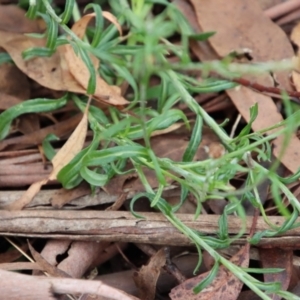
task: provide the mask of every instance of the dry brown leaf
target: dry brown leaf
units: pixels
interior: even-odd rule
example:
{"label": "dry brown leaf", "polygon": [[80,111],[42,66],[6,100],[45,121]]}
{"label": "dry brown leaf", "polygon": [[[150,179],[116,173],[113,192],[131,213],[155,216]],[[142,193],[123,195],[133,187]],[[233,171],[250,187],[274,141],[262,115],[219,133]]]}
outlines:
{"label": "dry brown leaf", "polygon": [[[0,264],[4,263],[8,263],[16,260],[20,258],[23,254],[18,250],[14,248],[10,248],[4,253],[0,253]],[[20,249],[25,252],[29,249],[28,248],[27,244],[22,244],[24,245],[19,246]]]}
{"label": "dry brown leaf", "polygon": [[69,163],[80,151],[83,147],[87,132],[88,122],[88,112],[89,104],[88,104],[85,111],[81,121],[76,128],[67,141],[63,146],[56,154],[52,160],[53,168],[48,180],[55,180],[57,175],[61,169]]}
{"label": "dry brown leaf", "polygon": [[26,12],[22,9],[16,5],[0,5],[0,30],[11,32],[20,33],[31,33],[36,32],[34,33],[40,32],[44,29],[40,27],[40,23],[36,20],[31,20],[25,17]]}
{"label": "dry brown leaf", "polygon": [[123,33],[122,32],[122,28],[116,17],[114,15],[107,11],[103,11],[102,14],[105,18],[115,25],[120,35],[121,37]]}
{"label": "dry brown leaf", "polygon": [[17,67],[25,73],[29,77],[43,86],[54,90],[63,91],[71,91],[77,93],[85,94],[86,92],[77,82],[70,73],[64,58],[63,48],[59,47],[57,51],[50,57],[36,57],[25,61],[22,56],[22,52],[29,48],[38,47],[45,47],[46,41],[43,39],[32,38],[21,34],[14,34],[0,31],[0,46],[4,48],[10,55]]}
{"label": "dry brown leaf", "polygon": [[[201,29],[198,23],[197,18],[195,12],[193,8],[189,2],[185,0],[174,0],[173,2],[174,4],[181,12],[189,22],[194,31],[200,33]],[[207,41],[203,41],[199,42],[198,41],[190,40],[190,46],[192,50],[196,55],[196,56],[201,58],[201,60],[212,60],[217,58],[218,56]]]}
{"label": "dry brown leaf", "polygon": [[30,203],[35,196],[40,190],[42,186],[48,182],[48,180],[47,178],[40,181],[34,183],[30,186],[26,192],[24,192],[22,196],[17,200],[6,207],[6,209],[11,210],[19,210],[23,209],[26,205]]}
{"label": "dry brown leaf", "polygon": [[34,132],[38,131],[40,129],[40,125],[39,116],[36,114],[27,114],[19,117],[16,128],[17,130],[25,135]]}
{"label": "dry brown leaf", "polygon": [[276,5],[285,1],[286,0],[259,0],[258,2],[262,9],[267,9]]}
{"label": "dry brown leaf", "polygon": [[22,100],[14,96],[9,95],[4,93],[0,91],[0,110],[4,110],[9,108],[13,106],[21,103],[22,101]]}
{"label": "dry brown leaf", "polygon": [[[72,30],[81,40],[84,36],[86,31],[86,27],[87,27],[89,22],[95,17],[96,17],[96,13],[92,13],[85,15],[77,22],[72,26]],[[122,28],[114,15],[107,11],[103,11],[102,13],[103,17],[104,17],[116,26],[116,27],[119,32],[120,36],[122,36]]]}
{"label": "dry brown leaf", "polygon": [[[17,68],[18,67],[11,63],[2,63],[0,66],[0,92],[4,94],[13,96],[21,100],[23,100],[28,99],[30,95],[30,91],[29,82],[27,76]],[[13,105],[13,103],[9,105],[9,107]]]}
{"label": "dry brown leaf", "polygon": [[[221,266],[215,278],[210,285],[205,288],[198,294],[194,294],[193,289],[195,286],[209,274],[209,271],[193,278],[187,280],[183,283],[177,286],[171,290],[170,296],[172,300],[181,300],[185,299],[194,300],[217,300],[228,299],[232,300],[237,299],[239,295],[243,285],[243,283],[238,279],[229,271],[223,266]],[[249,251],[250,247],[248,243],[244,247],[229,260],[236,265],[243,267],[248,267],[249,263]]]}
{"label": "dry brown leaf", "polygon": [[61,169],[71,161],[79,152],[82,148],[86,137],[88,122],[88,114],[89,102],[82,117],[80,122],[65,144],[63,146],[56,154],[52,160],[53,167],[52,171],[48,177],[40,181],[33,183],[26,192],[22,195],[22,197],[8,206],[8,210],[19,210],[23,208],[32,201],[36,194],[40,191],[41,187],[45,184],[50,180],[55,180],[57,175]]}
{"label": "dry brown leaf", "polygon": [[[278,248],[274,248],[268,249],[259,248],[259,254],[261,263],[263,268],[281,268],[285,270],[283,272],[273,273],[267,274],[269,273],[264,273],[264,282],[268,283],[277,282],[281,282],[281,290],[287,290],[291,279],[293,268],[293,250],[286,250]],[[281,298],[280,296],[273,294],[272,296],[272,300],[280,300]]]}
{"label": "dry brown leaf", "polygon": [[[74,53],[73,48],[69,45],[58,47],[57,51],[50,57],[35,57],[25,62],[22,56],[22,52],[27,49],[37,47],[44,47],[46,43],[44,39],[37,39],[22,35],[22,34],[0,31],[0,47],[3,47],[9,54],[19,69],[23,71],[26,75],[42,85],[51,89],[61,91],[69,91],[77,93],[86,94],[86,89],[90,75],[83,61]],[[128,101],[123,98],[118,87],[109,85],[97,74],[97,84],[94,98],[104,104],[122,106],[128,104]],[[95,69],[97,69],[98,59],[92,59],[95,64]],[[78,22],[80,23],[82,19]]]}
{"label": "dry brown leaf", "polygon": [[[93,98],[94,98],[103,103],[111,105],[122,106],[130,103],[122,97],[119,87],[108,85],[99,75],[97,71],[99,62],[95,57],[90,56],[93,62],[96,73],[96,89]],[[70,44],[62,46],[65,52],[65,59],[67,63],[68,68],[70,72],[81,86],[86,90],[88,85],[88,82],[90,77],[90,73],[87,67],[79,55],[75,54],[73,47]],[[85,32],[87,26],[90,20],[95,17],[95,12],[84,16],[72,26],[72,31],[80,38],[82,38]]]}
{"label": "dry brown leaf", "polygon": [[[254,62],[258,62],[284,59],[293,57],[293,50],[289,41],[281,29],[269,19],[263,15],[263,13],[257,2],[248,0],[234,0],[229,2],[224,6],[222,0],[213,0],[208,2],[204,0],[191,0],[196,12],[197,18],[202,31],[216,31],[215,35],[208,40],[219,56],[224,57],[234,50],[246,49],[250,49],[250,54]],[[226,91],[243,117],[249,122],[249,109],[253,104],[258,103],[259,113],[257,118],[252,127],[255,131],[274,125],[282,120],[282,116],[278,112],[276,106],[271,98],[260,94],[244,87],[239,88]],[[280,136],[274,142],[275,148],[273,153],[288,169],[294,173],[300,168],[300,142],[296,136],[292,136],[288,146],[286,149],[283,157],[279,157],[282,147],[284,137]],[[287,72],[276,72],[275,76],[281,87],[290,90],[291,88]],[[263,79],[260,77],[256,79],[259,84],[263,80],[269,82],[268,78]],[[202,52],[200,58],[206,59]]]}
{"label": "dry brown leaf", "polygon": [[57,268],[51,264],[39,253],[34,249],[28,241],[28,246],[33,257],[42,270],[46,272],[50,275],[54,277],[58,277],[69,278],[72,277],[65,272]]}
{"label": "dry brown leaf", "polygon": [[[298,49],[297,53],[298,59],[300,55],[300,23],[298,23],[293,29],[291,35],[291,39],[296,46],[297,44]],[[293,82],[298,92],[299,90],[300,92],[300,75],[298,71],[293,71],[292,74]]]}
{"label": "dry brown leaf", "polygon": [[163,247],[154,255],[150,258],[150,262],[145,266],[143,266],[139,271],[134,273],[133,278],[136,285],[139,289],[140,298],[146,300],[151,300],[155,299],[156,286],[159,275],[160,275],[161,269],[165,264],[166,260],[166,256],[165,255]]}
{"label": "dry brown leaf", "polygon": [[73,200],[89,194],[91,193],[91,189],[89,185],[87,183],[83,182],[77,187],[73,189],[69,190],[63,188],[55,191],[50,201],[52,206],[57,209],[61,208],[66,204],[72,201]]}

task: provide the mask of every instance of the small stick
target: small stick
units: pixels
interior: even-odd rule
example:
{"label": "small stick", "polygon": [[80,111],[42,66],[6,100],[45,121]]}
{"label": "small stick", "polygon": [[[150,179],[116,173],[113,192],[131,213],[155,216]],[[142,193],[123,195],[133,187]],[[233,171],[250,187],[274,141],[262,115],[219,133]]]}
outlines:
{"label": "small stick", "polygon": [[294,10],[295,10],[300,7],[300,1],[298,0],[290,0],[285,2],[284,2],[274,6],[264,11],[264,14],[270,18],[273,19],[277,18]]}

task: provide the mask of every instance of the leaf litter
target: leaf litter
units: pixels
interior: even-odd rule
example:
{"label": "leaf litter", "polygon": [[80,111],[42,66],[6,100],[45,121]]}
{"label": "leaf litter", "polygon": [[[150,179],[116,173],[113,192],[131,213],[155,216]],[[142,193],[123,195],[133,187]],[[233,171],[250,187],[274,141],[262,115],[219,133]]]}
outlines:
{"label": "leaf litter", "polygon": [[[0,187],[10,188],[30,186],[25,192],[15,191],[15,196],[3,207],[8,210],[20,210],[26,207],[66,209],[66,205],[78,200],[79,208],[84,208],[90,197],[90,205],[113,204],[112,209],[118,208],[124,203],[124,207],[128,206],[125,201],[139,192],[143,192],[143,186],[135,174],[117,175],[103,188],[112,198],[94,201],[89,195],[91,191],[87,184],[70,191],[61,188],[56,181],[57,174],[65,166],[80,152],[88,138],[88,105],[83,116],[72,108],[62,114],[62,119],[57,112],[51,114],[54,119],[58,117],[57,124],[45,126],[45,118],[39,114],[21,116],[11,128],[8,137],[0,142],[5,171],[0,170]],[[257,63],[290,58],[295,54],[288,36],[276,23],[278,19],[272,21],[265,15],[280,17],[286,13],[291,15],[291,10],[279,5],[281,1],[265,1],[235,0],[227,3],[225,7],[219,0],[205,1],[181,1],[177,0],[173,3],[180,9],[197,33],[211,31],[217,32],[206,42],[190,40],[190,47],[196,58],[201,61],[223,58],[235,51],[242,53],[242,58],[235,58],[239,62]],[[89,81],[89,71],[80,57],[70,45],[59,46],[51,57],[35,57],[28,60],[23,60],[22,53],[29,48],[45,46],[46,40],[31,37],[22,33],[42,33],[45,29],[45,24],[40,21],[31,21],[24,17],[24,11],[13,5],[0,5],[0,45],[10,56],[15,65],[8,63],[0,65],[1,80],[0,89],[0,109],[5,110],[31,98],[32,88],[30,81],[34,81],[47,91],[67,91],[86,95]],[[118,246],[109,243],[81,242],[54,241],[47,241],[44,251],[50,253],[48,262],[29,245],[32,254],[42,269],[55,276],[71,272],[74,277],[80,277],[97,265],[95,261],[100,254],[107,257],[107,262],[118,253]],[[228,96],[212,94],[202,106],[210,113],[223,113],[221,120],[224,116],[232,118],[232,103],[243,118],[242,122],[250,122],[249,108],[258,102],[259,114],[252,126],[254,132],[276,124],[284,119],[280,111],[281,106],[279,102],[275,102],[271,95],[258,92],[249,87],[240,87],[225,91]],[[222,265],[219,271],[212,284],[196,296],[192,288],[208,275],[208,270],[174,288],[171,293],[171,299],[219,299],[226,297],[237,299],[244,284]],[[284,272],[264,275],[264,282],[281,281],[283,290],[293,290],[295,286],[292,281],[293,263],[293,250],[272,248],[267,250],[259,248],[261,265],[265,268],[284,268]],[[182,124],[174,124],[173,128],[157,132],[151,139],[152,148],[158,157],[167,157],[179,162],[189,141],[189,133],[181,130]],[[145,258],[141,264],[134,256],[131,260],[142,266],[135,277],[136,285],[140,288],[140,299],[153,299],[158,292],[157,287],[160,271],[166,262],[162,251],[158,251],[147,266]],[[121,109],[130,103],[122,93],[120,87],[111,85],[98,75],[97,71],[101,63],[95,56],[89,56],[96,74],[96,88],[92,98],[106,106]],[[281,150],[285,141],[283,137],[276,138],[273,142],[273,153],[286,168],[286,172],[296,173],[300,165],[299,141],[295,133],[291,138],[283,156]],[[25,149],[36,149],[51,132],[66,141],[52,160],[52,166],[44,166],[41,157],[26,161],[25,157],[30,157],[30,153],[23,155]],[[266,73],[262,76],[244,76],[250,81],[255,82],[267,87],[279,87],[292,91],[294,87],[299,91],[299,74],[294,70],[292,80],[288,72]],[[53,299],[50,289],[72,293],[77,291],[96,294],[102,287],[96,285],[80,289],[81,281],[66,281],[72,288],[60,287],[58,281],[44,280],[36,294],[36,299]],[[206,132],[194,160],[222,157],[226,150],[214,134]],[[250,246],[248,243],[229,260],[237,266],[249,267]],[[85,34],[88,25],[96,14],[87,14],[73,25],[72,30],[81,40]],[[225,199],[204,203],[202,213],[223,212]],[[160,188],[155,172],[145,169],[144,173],[152,189]],[[109,12],[103,11],[103,16],[116,27],[121,37],[123,29],[116,17]],[[164,191],[165,196],[179,201],[180,190],[169,177],[169,184],[175,192]],[[104,293],[111,295],[115,292],[119,295],[117,299],[136,299],[135,297],[109,288]],[[293,43],[299,47],[299,25],[294,27],[290,37]],[[63,254],[71,257],[62,259],[61,268],[66,271],[58,272],[56,257]],[[37,284],[20,277],[23,283],[32,289]],[[51,183],[54,188],[48,193],[40,188]],[[121,245],[130,253],[132,245]],[[104,199],[104,192],[97,190],[94,195],[99,194]],[[229,97],[232,102],[224,106],[225,99]],[[4,272],[8,285],[11,276]],[[181,253],[182,249],[174,248],[174,253]],[[140,209],[149,210],[148,206],[140,205]],[[4,191],[0,191],[0,197],[7,197]],[[182,208],[185,213],[190,212],[190,208]],[[17,259],[17,255],[14,259],[4,258],[7,262]],[[12,153],[19,160],[11,160]],[[57,243],[55,251],[52,247],[53,242]],[[273,299],[279,299],[278,295],[272,294]],[[187,198],[187,202],[194,204],[192,199]],[[114,267],[115,271],[123,272],[123,270]],[[42,201],[38,196],[46,194]],[[33,300],[31,292],[27,291],[29,295]],[[276,14],[271,10],[276,7]],[[63,250],[58,246],[63,243]],[[261,9],[269,9],[264,13]],[[77,262],[88,257],[80,263]]]}

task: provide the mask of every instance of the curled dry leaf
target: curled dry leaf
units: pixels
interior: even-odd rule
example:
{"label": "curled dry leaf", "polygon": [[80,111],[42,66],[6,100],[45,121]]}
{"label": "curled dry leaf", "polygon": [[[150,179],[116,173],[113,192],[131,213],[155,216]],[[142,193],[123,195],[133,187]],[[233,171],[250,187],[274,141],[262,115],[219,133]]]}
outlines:
{"label": "curled dry leaf", "polygon": [[156,285],[161,269],[165,265],[166,259],[163,247],[156,253],[152,256],[148,265],[142,267],[138,272],[134,273],[133,280],[134,278],[135,283],[139,289],[140,298],[146,300],[151,300],[155,299]]}
{"label": "curled dry leaf", "polygon": [[65,272],[57,268],[51,264],[39,253],[34,249],[28,241],[28,245],[31,253],[36,262],[40,267],[42,270],[46,272],[53,277],[57,277],[70,278],[71,276]]}
{"label": "curled dry leaf", "polygon": [[0,30],[7,31],[7,32],[24,33],[40,32],[43,30],[43,26],[40,25],[43,25],[36,20],[31,20],[25,17],[26,12],[22,9],[16,5],[0,5]]}
{"label": "curled dry leaf", "polygon": [[[36,39],[22,34],[3,31],[0,30],[0,47],[2,47],[8,52],[18,68],[31,78],[40,84],[50,89],[62,91],[69,91],[77,93],[86,94],[90,74],[86,66],[79,56],[76,55],[71,45],[64,45],[58,48],[56,52],[50,57],[37,57],[24,61],[22,56],[22,52],[30,48],[41,47],[45,47],[46,41],[43,39]],[[96,81],[96,90],[94,98],[105,105],[109,105],[122,106],[128,104],[127,100],[121,96],[120,89],[116,86],[109,86],[96,72],[97,76]],[[88,14],[75,23],[73,27],[74,33],[81,38],[84,34],[89,21],[96,15],[94,14]],[[103,12],[103,16],[112,22],[117,28],[120,33],[122,33],[121,28],[115,17],[107,12]],[[96,71],[100,62],[95,57],[91,57]]]}
{"label": "curled dry leaf", "polygon": [[80,151],[83,147],[86,136],[88,124],[88,106],[87,106],[81,121],[76,128],[67,141],[63,146],[57,153],[52,160],[53,168],[48,180],[55,180],[57,175],[61,169],[69,163]]}
{"label": "curled dry leaf", "polygon": [[23,208],[32,201],[36,194],[40,191],[41,187],[45,184],[50,180],[55,180],[57,175],[61,169],[71,161],[79,152],[83,147],[87,131],[88,122],[88,118],[87,116],[88,112],[89,104],[88,104],[85,111],[81,121],[76,128],[62,148],[57,152],[52,161],[53,167],[52,171],[48,177],[40,181],[33,183],[25,193],[17,200],[11,204],[7,208],[10,210],[19,210]]}
{"label": "curled dry leaf", "polygon": [[59,47],[55,53],[50,57],[36,57],[25,61],[22,56],[22,52],[30,48],[39,47],[45,47],[46,41],[43,39],[38,39],[15,33],[15,34],[0,31],[0,46],[4,48],[10,55],[17,67],[29,77],[43,86],[53,90],[64,91],[69,91],[77,93],[85,94],[86,90],[82,87],[79,84],[70,73],[64,57],[63,47]]}
{"label": "curled dry leaf", "polygon": [[[291,35],[291,39],[293,42],[298,48],[297,55],[299,60],[300,56],[300,49],[299,51],[300,43],[300,23],[298,23],[293,29]],[[294,84],[298,92],[299,90],[300,92],[300,76],[299,71],[293,71],[292,75],[293,81]]]}
{"label": "curled dry leaf", "polygon": [[[73,47],[69,44],[63,46],[65,59],[67,63],[68,69],[73,76],[81,86],[85,89],[87,89],[90,76],[90,73],[87,67],[79,55],[75,54]],[[128,101],[124,99],[121,95],[121,91],[118,87],[109,85],[101,78],[96,71],[96,89],[93,98],[101,102],[109,105],[113,105],[120,106],[128,104]],[[72,30],[79,38],[83,37],[87,26],[91,19],[95,17],[95,13],[84,15],[79,21],[78,21],[73,25]],[[109,20],[113,20],[119,31],[122,32],[116,20],[112,18],[114,16],[106,12],[104,15],[105,17],[109,17]],[[94,56],[90,56],[92,61],[94,65],[95,70],[97,71],[99,62]]]}
{"label": "curled dry leaf", "polygon": [[[222,0],[213,0],[209,1],[201,0],[191,0],[192,5],[194,6],[198,22],[202,31],[216,31],[215,35],[209,39],[209,43],[216,52],[218,56],[223,57],[227,55],[234,50],[248,49],[252,58],[252,62],[275,61],[293,57],[293,50],[291,45],[284,32],[275,24],[271,20],[264,16],[263,12],[256,1],[244,0],[233,0],[227,3],[225,7]],[[249,112],[250,108],[253,104],[258,103],[259,114],[252,126],[253,130],[257,131],[276,124],[283,119],[271,97],[255,92],[243,86],[238,89],[232,89],[227,91],[227,93],[243,117],[249,122],[250,117]],[[297,172],[300,166],[300,141],[294,134],[290,140],[287,148],[286,146],[283,157],[281,151],[284,144],[284,137],[280,136],[274,140],[274,150],[273,154],[293,173]],[[288,72],[274,72],[275,77],[281,88],[292,90]],[[270,77],[265,76],[261,77],[255,77],[255,81],[264,85],[270,85]],[[202,50],[202,52],[194,52],[200,59],[205,60],[209,59]]]}

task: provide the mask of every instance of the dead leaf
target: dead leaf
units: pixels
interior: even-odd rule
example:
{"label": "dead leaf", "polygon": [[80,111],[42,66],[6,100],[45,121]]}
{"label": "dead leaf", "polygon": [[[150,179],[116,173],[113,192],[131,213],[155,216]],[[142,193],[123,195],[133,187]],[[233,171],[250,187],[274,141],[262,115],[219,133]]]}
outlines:
{"label": "dead leaf", "polygon": [[[200,275],[190,279],[172,289],[170,294],[169,294],[172,300],[180,300],[184,299],[195,300],[215,300],[230,299],[232,300],[237,299],[241,291],[243,284],[236,276],[222,265],[221,264],[218,271],[216,276],[210,284],[203,289],[200,293],[196,294],[193,292],[193,288],[200,282],[208,276],[209,272],[202,273]],[[250,244],[246,243],[230,260],[230,262],[238,266],[245,268],[249,267],[250,251]],[[249,237],[252,237],[256,229],[259,211],[256,210],[253,218],[251,228],[249,233]]]}
{"label": "dead leaf", "polygon": [[[89,22],[95,17],[96,17],[96,13],[92,13],[85,15],[77,22],[72,26],[72,30],[81,40],[84,36],[86,31],[86,27],[87,27]],[[102,13],[103,17],[104,17],[116,26],[116,27],[119,32],[120,36],[122,36],[122,28],[114,15],[107,11],[103,11]]]}
{"label": "dead leaf", "polygon": [[259,0],[258,2],[260,6],[263,10],[270,8],[276,5],[285,1],[286,0]]}
{"label": "dead leaf", "polygon": [[9,95],[2,92],[0,92],[0,110],[4,110],[9,108],[13,106],[21,103],[22,101],[22,100],[14,96]]}
{"label": "dead leaf", "polygon": [[77,187],[73,189],[69,190],[62,188],[58,190],[56,190],[52,197],[50,201],[52,206],[57,209],[61,208],[66,204],[72,201],[73,200],[89,194],[91,193],[91,189],[89,185],[87,183],[83,182]]}
{"label": "dead leaf", "polygon": [[[298,47],[297,55],[299,59],[300,53],[300,23],[298,23],[293,29],[291,35],[291,39],[294,44]],[[293,82],[297,91],[300,91],[300,76],[299,71],[293,71],[292,74]]]}
{"label": "dead leaf", "polygon": [[[281,282],[281,290],[287,290],[291,279],[293,268],[293,250],[286,250],[278,248],[274,248],[268,249],[259,248],[259,254],[261,263],[263,268],[281,268],[285,270],[282,272],[268,274],[264,274],[264,282],[268,283],[277,282]],[[279,296],[274,294],[271,296],[273,300],[278,300],[283,299]]]}
{"label": "dead leaf", "polygon": [[[180,300],[184,299],[195,300],[217,300],[228,299],[232,300],[237,299],[238,295],[239,295],[243,285],[243,283],[238,279],[229,271],[223,266],[221,266],[215,278],[210,285],[203,289],[200,293],[196,294],[193,292],[193,288],[207,276],[210,272],[203,273],[198,276],[192,278],[177,286],[171,290],[170,296],[172,300]],[[238,266],[244,267],[248,267],[249,263],[249,251],[250,247],[248,243],[242,247],[240,251],[233,256],[230,260],[233,263]]]}
{"label": "dead leaf", "polygon": [[151,300],[155,299],[156,286],[159,275],[160,275],[161,269],[165,264],[166,260],[166,256],[165,255],[163,247],[154,255],[150,258],[150,262],[147,265],[142,267],[139,271],[134,273],[133,278],[136,285],[139,288],[140,298],[146,300]]}
{"label": "dead leaf", "polygon": [[26,74],[26,75],[40,84],[48,88],[59,91],[71,91],[77,93],[85,94],[86,91],[80,86],[70,73],[65,62],[64,57],[63,48],[59,47],[57,51],[50,57],[36,57],[25,61],[22,56],[22,52],[29,48],[38,47],[45,47],[46,41],[43,39],[32,38],[21,34],[13,34],[2,31],[0,31],[0,46],[4,48],[10,55],[17,67]]}
{"label": "dead leaf", "polygon": [[57,268],[44,259],[42,255],[37,252],[31,245],[28,240],[28,246],[33,257],[42,270],[46,272],[53,277],[58,277],[69,278],[72,277],[65,272]]}
{"label": "dead leaf", "polygon": [[[20,258],[23,254],[18,250],[14,248],[10,248],[4,253],[0,253],[0,264],[7,263],[14,261]],[[28,248],[27,244],[22,244],[24,245],[19,246],[20,249],[25,252],[29,249]]]}
{"label": "dead leaf", "polygon": [[[29,82],[26,75],[17,68],[18,67],[11,63],[4,63],[0,65],[0,92],[7,95],[13,96],[21,100],[25,100],[29,98],[30,94],[30,91]],[[11,103],[9,107],[10,107],[14,104],[12,103]]]}
{"label": "dead leaf", "polygon": [[88,122],[88,112],[89,104],[88,104],[85,111],[81,121],[76,128],[67,141],[63,146],[57,153],[52,160],[53,170],[50,175],[48,179],[51,180],[55,180],[57,175],[61,169],[69,163],[80,151],[83,147],[87,132]]}
{"label": "dead leaf", "polygon": [[11,32],[20,33],[33,33],[33,32],[37,33],[41,32],[44,28],[39,26],[42,24],[40,23],[36,20],[31,20],[25,17],[26,12],[22,9],[16,5],[0,5],[0,30]]}
{"label": "dead leaf", "polygon": [[[69,45],[58,47],[57,51],[50,57],[35,57],[29,60],[23,61],[22,52],[30,48],[39,47],[44,47],[46,43],[44,39],[39,39],[33,38],[19,34],[0,31],[0,47],[3,47],[9,54],[19,69],[21,70],[31,78],[40,84],[51,89],[61,91],[69,91],[77,93],[86,94],[87,85],[90,75],[87,68],[81,59],[74,52],[73,48]],[[122,97],[118,87],[109,85],[97,74],[97,85],[95,95],[95,99],[106,105],[111,105],[122,106],[130,103]],[[98,60],[94,58],[95,65],[95,69],[97,69]],[[82,19],[78,21],[80,23]]]}
{"label": "dead leaf", "polygon": [[[108,85],[99,75],[97,71],[99,62],[95,57],[90,56],[94,64],[96,75],[96,89],[93,97],[100,101],[110,105],[122,106],[130,103],[122,97],[119,87]],[[90,73],[87,67],[79,55],[75,54],[73,47],[69,44],[63,46],[65,53],[65,59],[67,63],[68,68],[70,72],[81,86],[86,90],[88,85],[88,82],[90,77]],[[90,20],[95,17],[96,13],[92,13],[84,16],[72,26],[72,31],[80,38],[82,38],[85,32],[87,26]]]}
{"label": "dead leaf", "polygon": [[52,171],[48,177],[40,181],[33,183],[26,192],[22,195],[22,197],[8,206],[8,210],[19,210],[23,208],[32,201],[36,194],[40,191],[41,187],[45,184],[50,180],[55,180],[57,175],[61,169],[69,163],[79,152],[82,148],[86,137],[88,122],[88,111],[90,100],[89,100],[82,118],[80,122],[65,144],[63,146],[56,154],[52,160],[53,167]]}
{"label": "dead leaf", "polygon": [[[191,0],[196,12],[197,18],[202,31],[214,31],[217,33],[208,40],[219,56],[224,57],[234,50],[245,49],[249,49],[253,62],[258,62],[284,59],[293,57],[293,50],[287,38],[281,29],[269,19],[264,16],[262,11],[257,3],[249,0],[237,0],[231,1],[225,7],[220,0],[213,0],[208,2],[203,0]],[[282,116],[278,112],[276,106],[271,98],[253,91],[244,87],[239,87],[241,88],[228,90],[228,94],[243,117],[249,122],[249,109],[253,104],[258,103],[259,113],[257,118],[253,125],[255,131],[274,125],[282,120]],[[292,136],[288,146],[285,150],[284,156],[280,157],[281,161],[288,169],[294,173],[300,168],[300,142],[296,136]],[[291,90],[288,74],[287,72],[275,72],[276,78],[282,88]],[[275,148],[273,153],[278,159],[280,154],[284,137],[280,136],[274,142]],[[257,78],[258,83],[263,79]],[[216,11],[216,7],[223,8]],[[206,59],[203,54],[200,58]]]}
{"label": "dead leaf", "polygon": [[[173,2],[175,6],[176,6],[189,22],[191,26],[195,32],[200,33],[201,31],[195,12],[189,1],[183,0],[174,0]],[[217,55],[211,46],[207,41],[203,41],[199,42],[192,40],[190,40],[190,46],[193,51],[196,55],[198,57],[205,57],[205,60],[212,60],[217,58]]]}
{"label": "dead leaf", "polygon": [[6,207],[7,210],[19,210],[23,209],[26,205],[30,203],[35,196],[40,190],[42,186],[48,182],[48,179],[43,179],[43,180],[36,182],[31,185],[26,192],[23,193],[22,197],[17,200]]}
{"label": "dead leaf", "polygon": [[25,135],[34,132],[38,131],[40,128],[39,116],[36,114],[26,114],[19,117],[17,123],[17,130]]}

